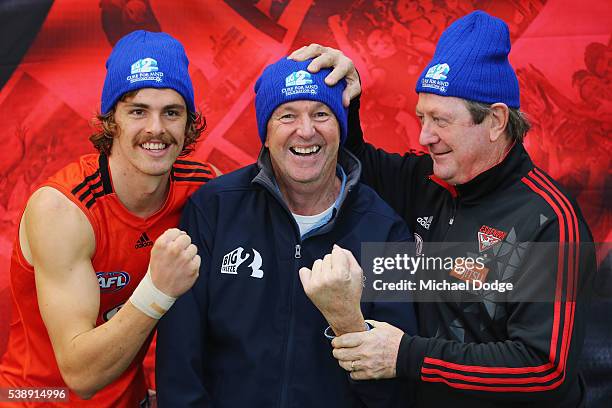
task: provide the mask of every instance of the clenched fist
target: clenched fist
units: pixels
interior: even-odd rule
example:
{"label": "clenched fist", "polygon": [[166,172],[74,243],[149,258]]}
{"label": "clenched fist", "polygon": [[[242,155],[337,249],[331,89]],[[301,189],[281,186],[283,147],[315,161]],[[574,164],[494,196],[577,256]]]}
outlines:
{"label": "clenched fist", "polygon": [[331,253],[325,256],[323,260],[319,259],[313,263],[312,269],[301,268],[299,272],[300,278],[306,294],[321,312],[337,335],[365,330],[365,323],[360,307],[360,303],[363,285],[362,270],[351,252],[335,245]]}
{"label": "clenched fist", "polygon": [[176,228],[172,228],[165,231],[155,242],[151,252],[149,268],[154,285],[165,294],[172,297],[178,297],[191,288],[198,276],[201,259],[197,252],[197,247],[191,243],[191,240],[188,234]]}

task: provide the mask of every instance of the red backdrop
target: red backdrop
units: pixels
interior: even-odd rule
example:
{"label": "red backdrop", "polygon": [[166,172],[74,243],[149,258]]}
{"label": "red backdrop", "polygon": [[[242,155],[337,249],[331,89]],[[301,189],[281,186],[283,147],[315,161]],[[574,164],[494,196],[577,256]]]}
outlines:
{"label": "red backdrop", "polygon": [[208,160],[225,172],[254,161],[261,145],[256,133],[252,86],[264,67],[297,47],[313,42],[339,47],[355,61],[363,80],[362,119],[367,140],[394,152],[418,146],[418,124],[414,116],[416,78],[432,54],[439,35],[450,22],[473,9],[482,9],[504,19],[509,24],[513,43],[511,60],[520,77],[522,107],[534,124],[525,142],[536,164],[548,171],[577,197],[598,242],[611,241],[610,192],[610,159],[612,152],[609,130],[612,126],[612,53],[611,46],[612,9],[605,0],[479,0],[469,1],[447,0],[341,0],[327,1],[301,0],[211,0],[207,1],[107,0],[95,1],[60,0],[53,3],[33,43],[0,91],[0,120],[4,145],[0,152],[0,354],[5,350],[9,308],[8,263],[20,212],[35,185],[79,155],[93,150],[87,138],[91,131],[89,122],[99,108],[106,59],[116,39],[137,28],[168,31],[185,45],[196,92],[196,103],[208,120],[208,128],[194,155],[199,159]]}

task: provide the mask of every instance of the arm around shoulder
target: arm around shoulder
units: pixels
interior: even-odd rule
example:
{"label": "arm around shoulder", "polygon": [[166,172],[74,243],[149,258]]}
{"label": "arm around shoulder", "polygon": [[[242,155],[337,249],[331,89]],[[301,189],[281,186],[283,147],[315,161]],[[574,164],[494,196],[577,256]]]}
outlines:
{"label": "arm around shoulder", "polygon": [[358,98],[351,101],[349,108],[348,125],[348,135],[344,147],[356,156],[360,161],[362,165],[361,181],[371,187],[397,212],[403,216],[407,213],[412,198],[417,190],[423,187],[423,180],[432,173],[432,163],[430,157],[424,153],[412,149],[403,154],[390,153],[365,141],[360,120],[360,100]]}

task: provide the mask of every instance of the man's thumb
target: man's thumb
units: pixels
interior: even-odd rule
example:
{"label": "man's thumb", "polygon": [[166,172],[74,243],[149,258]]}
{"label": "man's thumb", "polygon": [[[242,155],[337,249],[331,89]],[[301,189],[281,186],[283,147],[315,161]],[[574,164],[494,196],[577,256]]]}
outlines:
{"label": "man's thumb", "polygon": [[303,267],[299,270],[299,276],[301,281],[304,288],[308,287],[309,284],[311,279],[312,272],[309,268]]}

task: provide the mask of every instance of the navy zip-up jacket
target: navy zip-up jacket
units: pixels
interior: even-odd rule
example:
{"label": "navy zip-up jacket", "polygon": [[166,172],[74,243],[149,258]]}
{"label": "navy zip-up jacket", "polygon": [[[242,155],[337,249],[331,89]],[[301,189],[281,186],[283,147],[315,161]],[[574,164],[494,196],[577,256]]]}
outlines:
{"label": "navy zip-up jacket", "polygon": [[[405,224],[373,190],[359,182],[361,165],[352,154],[341,150],[339,161],[347,175],[346,187],[337,210],[330,222],[301,238],[297,224],[274,184],[268,150],[264,148],[257,163],[217,178],[195,193],[185,206],[181,226],[192,238],[202,259],[200,275],[193,288],[182,296],[159,323],[156,370],[158,404],[162,407],[331,407],[335,408],[409,406],[409,386],[396,380],[352,381],[333,357],[331,343],[322,335],[328,323],[305,294],[298,275],[299,269],[330,253],[334,243],[351,250],[358,260],[363,242],[412,241],[412,235]],[[388,322],[410,333],[416,333],[416,321],[411,303],[362,303],[363,317]]]}

